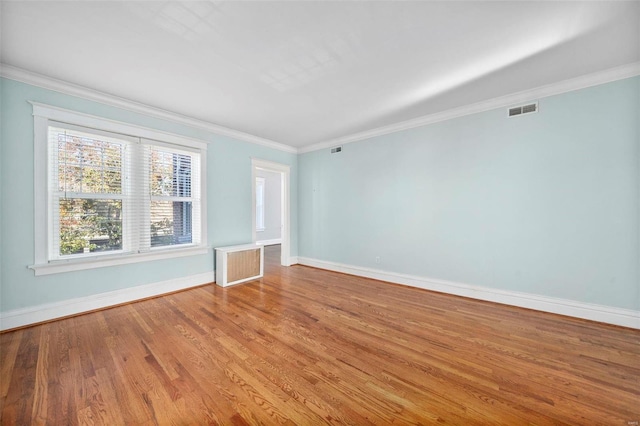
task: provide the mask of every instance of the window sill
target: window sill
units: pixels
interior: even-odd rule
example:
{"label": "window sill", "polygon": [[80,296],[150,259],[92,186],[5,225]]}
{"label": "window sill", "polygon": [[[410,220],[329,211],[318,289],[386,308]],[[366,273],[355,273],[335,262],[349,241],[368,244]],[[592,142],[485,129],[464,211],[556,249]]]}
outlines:
{"label": "window sill", "polygon": [[112,266],[166,259],[176,258],[204,254],[208,253],[211,248],[204,246],[167,249],[143,253],[116,255],[111,256],[107,255],[81,259],[73,259],[58,261],[54,261],[50,263],[27,266],[33,270],[36,276],[70,272]]}

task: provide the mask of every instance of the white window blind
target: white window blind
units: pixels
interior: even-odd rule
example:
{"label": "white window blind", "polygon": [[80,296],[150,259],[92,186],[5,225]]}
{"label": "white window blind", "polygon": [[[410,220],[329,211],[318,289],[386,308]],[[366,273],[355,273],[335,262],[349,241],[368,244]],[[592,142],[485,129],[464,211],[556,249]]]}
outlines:
{"label": "white window blind", "polygon": [[200,222],[199,210],[200,202],[200,194],[199,181],[200,165],[199,156],[187,151],[153,146],[150,150],[149,162],[150,172],[150,247],[157,247],[170,245],[198,243],[200,239],[199,227],[193,225]]}
{"label": "white window blind", "polygon": [[48,128],[49,162],[50,166],[48,198],[49,224],[49,260],[69,259],[117,253],[140,253],[180,245],[197,245],[201,243],[201,208],[200,167],[201,153],[197,150],[130,136],[50,121]]}

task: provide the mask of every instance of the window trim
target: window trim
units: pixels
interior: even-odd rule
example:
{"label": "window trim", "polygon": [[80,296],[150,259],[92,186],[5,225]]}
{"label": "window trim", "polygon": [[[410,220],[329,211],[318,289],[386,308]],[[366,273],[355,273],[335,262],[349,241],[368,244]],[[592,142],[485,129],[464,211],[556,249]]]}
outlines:
{"label": "window trim", "polygon": [[[210,249],[207,245],[207,189],[206,185],[207,167],[206,155],[207,143],[196,139],[91,115],[35,102],[30,102],[33,108],[34,126],[34,264],[27,267],[33,270],[36,276],[156,260],[203,254],[208,253]],[[173,147],[184,150],[200,151],[201,242],[197,245],[160,247],[150,252],[140,253],[102,253],[94,255],[56,260],[49,260],[49,233],[53,228],[52,217],[49,213],[48,196],[49,158],[48,130],[49,120],[151,140],[161,146]]]}

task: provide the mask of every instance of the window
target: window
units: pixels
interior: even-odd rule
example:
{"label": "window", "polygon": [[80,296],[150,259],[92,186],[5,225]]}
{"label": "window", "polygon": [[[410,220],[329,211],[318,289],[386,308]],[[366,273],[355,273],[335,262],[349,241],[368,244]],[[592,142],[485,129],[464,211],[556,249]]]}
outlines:
{"label": "window", "polygon": [[256,177],[256,231],[265,231],[265,207],[264,203],[265,199],[265,178],[260,177]]}
{"label": "window", "polygon": [[[203,173],[206,144],[178,136],[45,106],[34,103],[36,163],[36,263],[32,268],[39,274],[50,273],[206,252],[203,193]],[[38,173],[43,163],[48,174]],[[73,125],[58,118],[64,118],[75,121]]]}
{"label": "window", "polygon": [[50,154],[50,208],[52,231],[50,259],[101,252],[122,251],[123,200],[125,195],[123,173],[125,150],[126,146],[124,142],[115,138],[80,131],[75,127],[53,122],[48,128],[48,141]]}
{"label": "window", "polygon": [[194,243],[193,222],[193,209],[194,203],[198,203],[199,194],[196,194],[196,189],[192,182],[192,175],[196,174],[198,159],[192,154],[153,147],[150,152],[151,181],[150,192],[151,197],[150,212],[150,247],[157,247],[180,244]]}

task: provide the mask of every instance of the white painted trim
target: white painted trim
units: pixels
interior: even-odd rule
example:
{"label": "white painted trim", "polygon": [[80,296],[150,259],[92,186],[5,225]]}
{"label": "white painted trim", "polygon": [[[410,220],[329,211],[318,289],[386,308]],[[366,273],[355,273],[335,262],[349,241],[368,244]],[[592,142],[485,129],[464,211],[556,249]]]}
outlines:
{"label": "white painted trim", "polygon": [[49,231],[53,229],[53,222],[49,213],[49,178],[50,172],[48,134],[48,119],[41,116],[34,116],[34,138],[33,143],[34,163],[34,262],[37,264],[48,262],[48,253],[53,251]]}
{"label": "white painted trim", "polygon": [[209,242],[208,229],[208,158],[206,151],[203,151],[200,157],[200,180],[199,184],[200,196],[200,216],[199,220],[200,230],[200,242],[199,246],[204,247],[208,246]]}
{"label": "white painted trim", "polygon": [[599,85],[640,75],[640,61],[599,72],[582,76],[519,92],[440,112],[345,136],[306,146],[298,149],[299,154],[330,148],[336,146],[423,126],[464,116],[474,114],[527,102],[534,100]]}
{"label": "white painted trim", "polygon": [[63,273],[105,267],[114,266],[158,260],[169,259],[206,254],[209,253],[209,247],[197,247],[170,248],[141,253],[130,253],[115,255],[110,255],[104,254],[91,257],[69,259],[68,261],[62,260],[28,266],[28,268],[34,270],[35,276]]}
{"label": "white painted trim", "polygon": [[255,187],[256,169],[262,169],[274,172],[281,173],[282,199],[281,198],[283,217],[283,225],[281,235],[281,266],[292,266],[290,255],[291,255],[291,208],[290,204],[291,194],[291,184],[290,180],[291,168],[289,165],[274,162],[251,157],[252,201],[252,241],[256,243],[255,216]]}
{"label": "white painted trim", "polygon": [[[34,271],[35,276],[83,270],[94,268],[189,256],[208,253],[207,240],[207,159],[206,152],[208,144],[203,141],[153,129],[117,121],[31,101],[34,124],[34,202],[35,209],[34,222],[34,264],[28,267]],[[63,122],[69,124],[132,136],[136,140],[143,140],[153,142],[162,142],[181,149],[193,150],[200,156],[200,217],[199,221],[200,233],[200,242],[196,245],[161,248],[142,253],[127,252],[116,254],[101,254],[79,258],[57,259],[50,261],[53,245],[50,233],[55,230],[53,220],[50,213],[49,186],[50,163],[49,159],[48,126],[50,120]]]}
{"label": "white painted trim", "polygon": [[169,111],[157,108],[75,84],[70,83],[8,65],[0,63],[0,76],[9,79],[50,90],[96,102],[152,117],[170,121],[179,124],[208,131],[217,134],[287,152],[296,153],[297,149],[293,147],[267,139],[205,121],[193,118]]}
{"label": "white painted trim", "polygon": [[298,264],[354,275],[439,292],[530,309],[606,323],[632,328],[640,329],[640,311],[612,307],[532,294],[497,289],[431,278],[408,275],[303,257],[298,257]]}
{"label": "white painted trim", "polygon": [[251,221],[252,237],[252,242],[257,244],[257,233],[261,231],[257,227],[257,180],[257,172],[256,168],[253,164],[253,160],[252,159],[251,174],[251,211],[252,217]]}
{"label": "white painted trim", "polygon": [[282,243],[282,238],[278,238],[276,239],[260,240],[256,241],[256,244],[258,244],[266,246],[280,244]]}
{"label": "white painted trim", "polygon": [[[258,232],[264,232],[266,228],[265,227],[265,218],[266,214],[265,209],[266,187],[266,179],[263,177],[257,176],[256,170],[255,168],[252,168],[252,176],[256,175],[255,177],[252,178],[252,181],[255,186],[255,190],[251,191],[254,195],[252,198],[253,203],[252,206],[252,219],[254,226],[254,234]],[[257,191],[258,187],[262,187],[261,200],[262,208],[261,215],[257,215],[258,199],[258,195]],[[257,226],[258,218],[260,218],[261,226],[259,227]],[[257,237],[258,236],[254,235],[253,241],[257,241]]]}
{"label": "white painted trim", "polygon": [[208,147],[208,143],[202,140],[192,138],[134,124],[109,119],[77,111],[62,108],[46,104],[31,101],[29,102],[33,107],[33,115],[36,117],[42,117],[52,120],[78,126],[82,126],[94,129],[130,136],[136,139],[140,138],[145,139],[149,139],[149,143],[163,142],[169,146],[174,145],[180,148],[188,147],[206,151]]}
{"label": "white painted trim", "polygon": [[186,289],[214,282],[215,275],[213,271],[154,283],[103,293],[46,304],[33,307],[23,308],[0,313],[0,330],[7,330],[39,323],[117,305]]}
{"label": "white painted trim", "polygon": [[0,76],[9,79],[97,102],[138,113],[209,131],[213,133],[291,153],[300,154],[358,141],[473,114],[510,106],[516,104],[590,87],[640,75],[640,61],[629,64],[523,91],[452,109],[357,133],[298,148],[274,141],[168,111],[149,106],[84,87],[0,63]]}
{"label": "white painted trim", "polygon": [[269,171],[281,172],[285,172],[290,170],[290,166],[286,164],[265,160],[258,158],[252,157],[251,160],[255,164],[257,168],[263,169]]}

